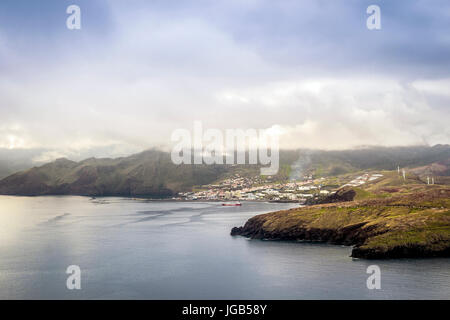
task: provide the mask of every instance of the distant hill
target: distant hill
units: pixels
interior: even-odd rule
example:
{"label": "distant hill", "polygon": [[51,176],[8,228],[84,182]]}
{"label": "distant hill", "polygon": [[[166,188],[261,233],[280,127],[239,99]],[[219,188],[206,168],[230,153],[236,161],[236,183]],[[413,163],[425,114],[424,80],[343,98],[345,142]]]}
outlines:
{"label": "distant hill", "polygon": [[[112,159],[108,158],[91,158],[78,162],[62,159],[37,167],[13,174],[0,181],[0,194],[21,195],[34,195],[65,194],[99,196],[140,196],[161,197],[170,196],[178,192],[190,190],[194,187],[211,183],[237,173],[243,176],[259,174],[259,166],[255,165],[176,165],[171,162],[169,153],[157,150],[148,150],[131,156]],[[388,148],[376,147],[352,150],[336,151],[301,150],[280,152],[280,172],[271,180],[283,180],[302,177],[305,173],[317,176],[327,176],[368,169],[387,170],[395,169],[398,165],[402,167],[424,167],[436,164],[433,168],[438,167],[441,173],[447,173],[450,156],[450,145],[439,145],[432,147],[425,146]]]}
{"label": "distant hill", "polygon": [[[432,147],[428,146],[398,147],[370,147],[357,149],[337,151],[305,150],[301,150],[299,158],[293,163],[292,168],[296,168],[296,164],[300,164],[300,171],[307,173],[311,173],[317,176],[332,176],[357,171],[370,169],[379,170],[396,170],[398,165],[401,168],[412,168],[430,165],[434,163],[444,165],[440,167],[440,175],[445,175],[450,173],[444,169],[450,164],[450,145],[436,145]],[[295,175],[294,170],[292,175]]]}
{"label": "distant hill", "polygon": [[100,159],[92,158],[77,162],[71,161],[63,158],[47,164],[14,174],[0,181],[0,194],[40,195],[55,194],[95,195],[100,196],[116,195],[127,196],[169,196],[178,191],[190,189],[195,185],[211,183],[228,170],[225,166],[209,165],[174,165],[170,159],[170,154],[154,150],[150,150],[127,157],[114,159]]}
{"label": "distant hill", "polygon": [[0,148],[0,179],[8,176],[16,172],[29,168],[33,165],[33,159],[40,154],[46,150],[40,149],[12,149]]}

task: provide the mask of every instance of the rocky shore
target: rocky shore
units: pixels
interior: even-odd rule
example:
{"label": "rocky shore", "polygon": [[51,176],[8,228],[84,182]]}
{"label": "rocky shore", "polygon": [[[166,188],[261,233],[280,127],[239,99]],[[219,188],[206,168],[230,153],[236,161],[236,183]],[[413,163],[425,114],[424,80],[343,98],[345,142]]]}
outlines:
{"label": "rocky shore", "polygon": [[231,235],[238,235],[256,239],[302,241],[322,242],[353,246],[351,257],[371,259],[437,257],[450,257],[450,210],[449,206],[450,192],[449,187],[440,187],[424,189],[420,187],[412,192],[391,197],[387,199],[372,199],[315,205],[259,215],[248,220],[244,226],[231,229]]}

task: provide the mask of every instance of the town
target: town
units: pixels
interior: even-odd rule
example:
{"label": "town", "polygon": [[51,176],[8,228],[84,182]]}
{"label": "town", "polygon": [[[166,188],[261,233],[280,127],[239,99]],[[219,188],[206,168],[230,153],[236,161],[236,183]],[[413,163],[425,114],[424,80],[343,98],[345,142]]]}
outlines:
{"label": "town", "polygon": [[260,176],[246,177],[236,174],[232,177],[223,180],[215,184],[204,185],[193,191],[189,192],[180,192],[172,200],[185,200],[216,201],[263,201],[304,203],[310,198],[316,198],[333,194],[337,189],[347,186],[359,186],[367,182],[376,180],[384,175],[380,174],[373,174],[365,173],[344,184],[333,184],[325,178],[315,178],[311,175],[305,175],[302,180],[295,180],[283,182],[271,182],[271,176],[263,180]]}

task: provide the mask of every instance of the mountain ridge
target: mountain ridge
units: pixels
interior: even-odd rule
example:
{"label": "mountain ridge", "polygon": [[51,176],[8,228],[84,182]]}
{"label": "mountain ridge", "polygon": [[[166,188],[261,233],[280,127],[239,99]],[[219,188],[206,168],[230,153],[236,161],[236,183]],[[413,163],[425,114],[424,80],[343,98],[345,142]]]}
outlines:
{"label": "mountain ridge", "polygon": [[[127,157],[111,158],[97,158],[91,157],[78,162],[64,158],[60,158],[52,162],[12,174],[0,180],[0,194],[15,195],[71,195],[106,196],[134,196],[169,197],[181,191],[188,191],[197,186],[211,183],[236,173],[243,175],[259,175],[259,165],[192,165],[186,164],[176,165],[171,162],[170,153],[153,148]],[[300,179],[305,175],[331,176],[345,172],[350,172],[372,168],[389,170],[396,169],[397,165],[422,168],[417,172],[424,174],[429,172],[448,175],[450,162],[450,145],[439,145],[431,147],[425,146],[403,147],[376,147],[351,150],[333,151],[311,150],[280,150],[280,172],[273,178],[277,180]]]}

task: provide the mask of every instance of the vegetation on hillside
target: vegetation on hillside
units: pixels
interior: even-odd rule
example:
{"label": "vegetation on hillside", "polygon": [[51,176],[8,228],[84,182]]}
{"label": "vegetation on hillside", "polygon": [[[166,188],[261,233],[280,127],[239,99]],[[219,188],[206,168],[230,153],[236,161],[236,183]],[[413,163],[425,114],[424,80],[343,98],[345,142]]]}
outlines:
{"label": "vegetation on hillside", "polygon": [[[33,195],[60,194],[69,194],[99,196],[113,195],[162,197],[169,196],[181,191],[189,191],[200,186],[216,182],[236,174],[243,177],[259,175],[260,165],[194,165],[186,164],[176,165],[172,163],[169,153],[156,150],[149,150],[132,156],[113,159],[107,158],[91,158],[78,162],[62,159],[37,167],[13,174],[0,181],[0,194]],[[433,170],[439,169],[444,174],[450,154],[450,145],[429,147],[368,148],[342,151],[284,150],[280,151],[280,170],[276,176],[266,177],[268,182],[283,181],[290,179],[303,179],[304,175],[325,176],[334,184],[339,185],[353,173],[370,168],[374,170],[389,169],[398,165],[403,166],[409,165],[422,166],[421,173],[428,172],[427,166],[434,165]]]}
{"label": "vegetation on hillside", "polygon": [[386,176],[378,181],[360,188],[354,193],[354,201],[320,204],[260,215],[251,218],[243,227],[233,228],[232,234],[263,239],[321,241],[354,246],[352,253],[352,257],[373,258],[421,257],[450,256],[450,187],[445,185],[428,185],[416,182],[412,179],[405,181],[395,172],[385,172]]}

